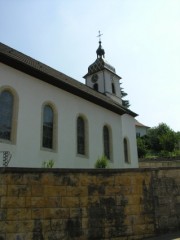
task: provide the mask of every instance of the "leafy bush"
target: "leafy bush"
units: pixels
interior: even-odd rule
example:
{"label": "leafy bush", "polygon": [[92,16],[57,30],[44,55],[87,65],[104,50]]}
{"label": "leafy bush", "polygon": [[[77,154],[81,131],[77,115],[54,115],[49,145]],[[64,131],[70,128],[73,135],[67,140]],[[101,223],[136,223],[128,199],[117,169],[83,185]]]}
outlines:
{"label": "leafy bush", "polygon": [[138,157],[141,158],[145,157],[145,156],[147,153],[147,147],[144,139],[139,137],[137,139],[137,143]]}
{"label": "leafy bush", "polygon": [[109,161],[108,160],[106,156],[103,156],[97,159],[95,164],[95,168],[108,168]]}
{"label": "leafy bush", "polygon": [[43,163],[43,167],[46,168],[53,168],[54,164],[54,160],[47,160],[49,161],[44,161]]}
{"label": "leafy bush", "polygon": [[149,158],[158,157],[170,157],[177,156],[179,155],[180,143],[180,132],[174,132],[168,125],[164,123],[160,123],[157,127],[151,128],[148,130],[147,135],[146,135],[142,137],[138,137],[137,140],[138,157],[141,158]]}
{"label": "leafy bush", "polygon": [[177,143],[177,139],[176,134],[171,128],[164,123],[161,123],[156,127],[149,129],[148,132],[147,136],[149,141],[149,146],[151,150],[158,153],[162,151],[165,153],[166,152],[173,152]]}

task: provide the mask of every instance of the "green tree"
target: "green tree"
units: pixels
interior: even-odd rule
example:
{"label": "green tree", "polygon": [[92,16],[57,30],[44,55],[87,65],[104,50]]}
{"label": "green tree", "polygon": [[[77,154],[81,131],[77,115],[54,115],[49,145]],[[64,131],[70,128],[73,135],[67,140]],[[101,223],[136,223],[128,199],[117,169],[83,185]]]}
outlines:
{"label": "green tree", "polygon": [[176,132],[175,134],[176,134],[177,141],[175,149],[176,149],[175,152],[176,155],[180,156],[180,132]]}
{"label": "green tree", "polygon": [[123,98],[127,96],[128,94],[125,92],[124,92],[122,87],[120,87],[121,91],[122,103],[123,106],[127,108],[131,107],[130,106],[129,100],[124,100]]}
{"label": "green tree", "polygon": [[176,134],[177,142],[176,148],[179,150],[180,150],[180,132],[179,131],[174,134]]}
{"label": "green tree", "polygon": [[138,157],[141,158],[145,157],[145,155],[146,155],[148,150],[147,147],[146,142],[144,137],[138,137],[137,140],[137,145]]}
{"label": "green tree", "polygon": [[167,124],[163,123],[161,123],[156,127],[149,129],[147,135],[147,143],[149,150],[150,150],[155,153],[166,152],[173,152],[177,143],[178,140],[176,134]]}
{"label": "green tree", "polygon": [[131,107],[130,106],[129,101],[127,100],[122,100],[122,105],[127,108]]}

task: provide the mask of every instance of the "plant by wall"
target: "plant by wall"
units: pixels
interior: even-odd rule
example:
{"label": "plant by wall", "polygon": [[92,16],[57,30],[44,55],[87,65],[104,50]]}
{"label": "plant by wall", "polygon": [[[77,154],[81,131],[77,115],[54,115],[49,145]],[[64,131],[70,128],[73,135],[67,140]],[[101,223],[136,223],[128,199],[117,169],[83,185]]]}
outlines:
{"label": "plant by wall", "polygon": [[43,164],[43,166],[41,167],[46,168],[53,168],[54,164],[54,160],[47,160],[49,161],[44,161]]}
{"label": "plant by wall", "polygon": [[95,164],[95,168],[108,168],[109,166],[109,162],[106,156],[103,156],[97,159]]}

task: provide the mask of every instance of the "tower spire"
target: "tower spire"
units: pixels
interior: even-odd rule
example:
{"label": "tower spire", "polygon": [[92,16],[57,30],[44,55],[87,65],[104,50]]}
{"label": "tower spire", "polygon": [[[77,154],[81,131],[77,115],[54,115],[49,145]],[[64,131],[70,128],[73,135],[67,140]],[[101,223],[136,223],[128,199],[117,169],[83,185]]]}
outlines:
{"label": "tower spire", "polygon": [[104,34],[100,33],[100,30],[99,33],[97,37],[99,37],[99,46],[97,50],[96,49],[97,57],[98,58],[102,58],[102,55],[104,59],[105,57],[105,52],[101,45],[101,36]]}

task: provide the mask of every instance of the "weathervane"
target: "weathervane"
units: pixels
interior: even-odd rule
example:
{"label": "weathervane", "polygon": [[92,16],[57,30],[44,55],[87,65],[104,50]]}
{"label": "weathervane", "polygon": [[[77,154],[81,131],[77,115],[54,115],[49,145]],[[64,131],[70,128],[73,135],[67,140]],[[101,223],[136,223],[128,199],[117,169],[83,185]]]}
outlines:
{"label": "weathervane", "polygon": [[99,37],[99,41],[101,41],[101,36],[104,35],[99,32],[101,31],[98,31],[99,33],[97,37]]}

